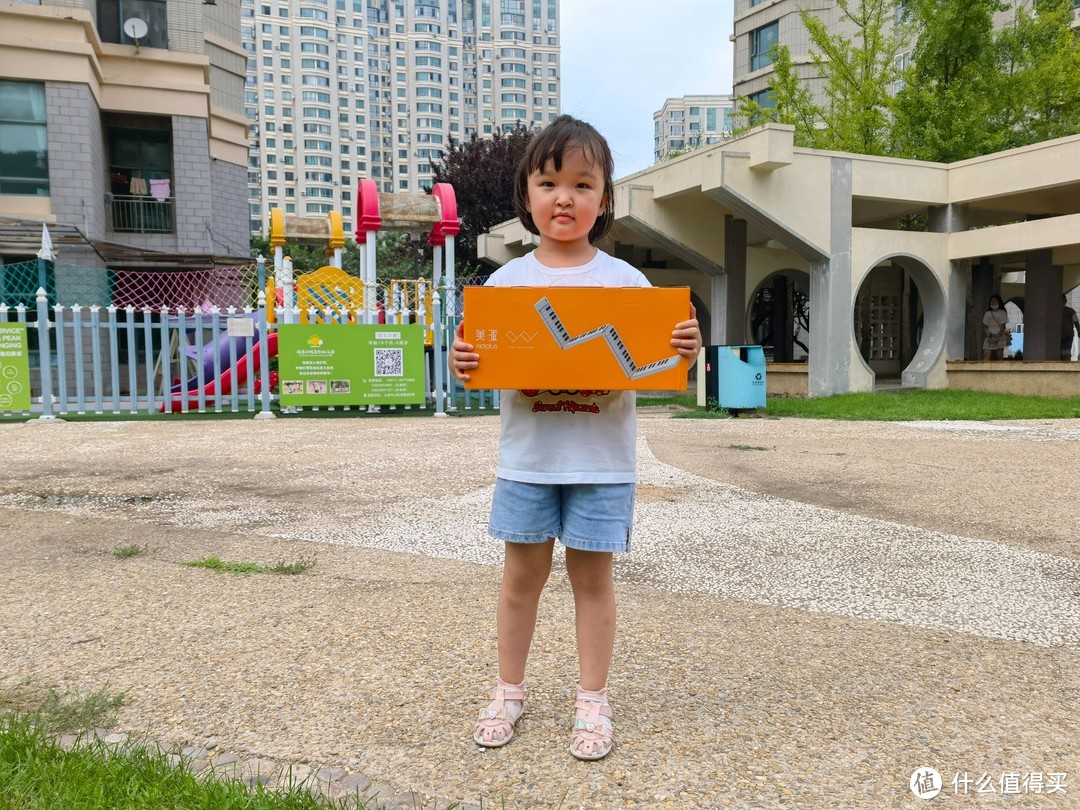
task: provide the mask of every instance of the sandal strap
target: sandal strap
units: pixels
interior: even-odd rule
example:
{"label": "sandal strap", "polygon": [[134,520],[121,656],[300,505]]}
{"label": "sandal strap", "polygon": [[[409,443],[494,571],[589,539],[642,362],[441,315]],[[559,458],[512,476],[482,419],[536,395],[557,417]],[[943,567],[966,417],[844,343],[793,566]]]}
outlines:
{"label": "sandal strap", "polygon": [[611,706],[605,702],[580,697],[575,703],[575,707],[578,711],[586,713],[584,717],[577,717],[575,724],[575,733],[581,733],[585,732],[598,734],[604,737],[610,737],[610,723],[603,723],[600,717],[605,717],[610,721],[613,715]]}
{"label": "sandal strap", "polygon": [[492,699],[488,706],[480,711],[480,722],[495,723],[506,722],[512,727],[518,718],[511,718],[505,705],[506,701],[524,701],[524,683],[518,684],[509,684],[500,680],[492,693]]}
{"label": "sandal strap", "polygon": [[510,684],[500,680],[495,688],[493,692],[492,699],[500,702],[510,700],[523,701],[525,693],[524,686],[524,681],[520,684]]}

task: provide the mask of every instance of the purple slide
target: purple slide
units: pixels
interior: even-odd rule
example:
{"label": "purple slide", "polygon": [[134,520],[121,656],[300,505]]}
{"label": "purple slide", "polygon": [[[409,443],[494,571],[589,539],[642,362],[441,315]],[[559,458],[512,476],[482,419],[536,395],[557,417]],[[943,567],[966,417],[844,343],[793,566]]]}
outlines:
{"label": "purple slide", "polygon": [[[201,360],[204,380],[204,384],[212,382],[215,378],[215,357],[220,358],[218,368],[223,376],[229,371],[232,358],[230,345],[234,343],[236,348],[236,356],[238,364],[245,357],[247,349],[247,338],[230,338],[226,329],[222,330],[214,341],[203,345],[201,352]],[[199,388],[199,378],[197,373],[185,382],[173,385],[171,390],[173,394],[197,392]],[[258,346],[259,336],[259,331],[256,327],[252,338],[253,346]],[[198,350],[194,347],[189,345],[188,350],[193,356]]]}

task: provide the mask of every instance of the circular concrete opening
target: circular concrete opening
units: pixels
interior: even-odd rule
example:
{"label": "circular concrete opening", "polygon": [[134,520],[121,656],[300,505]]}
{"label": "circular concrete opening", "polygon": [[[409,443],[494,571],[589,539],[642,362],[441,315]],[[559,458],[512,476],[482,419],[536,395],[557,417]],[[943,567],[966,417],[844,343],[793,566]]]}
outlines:
{"label": "circular concrete opening", "polygon": [[856,297],[852,315],[854,334],[863,362],[875,374],[875,385],[890,384],[918,387],[926,387],[926,375],[939,356],[945,341],[945,296],[940,283],[929,267],[920,260],[908,255],[896,255],[882,258],[865,274]]}
{"label": "circular concrete opening", "polygon": [[746,320],[747,330],[746,339],[748,344],[759,344],[763,346],[766,359],[770,362],[806,362],[809,355],[810,304],[809,293],[810,276],[801,270],[785,269],[768,275],[756,288],[750,299]]}

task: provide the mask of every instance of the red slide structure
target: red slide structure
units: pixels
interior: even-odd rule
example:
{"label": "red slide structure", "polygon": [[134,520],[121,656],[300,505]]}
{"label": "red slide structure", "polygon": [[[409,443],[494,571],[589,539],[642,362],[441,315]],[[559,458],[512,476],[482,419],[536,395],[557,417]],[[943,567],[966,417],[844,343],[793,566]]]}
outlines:
{"label": "red slide structure", "polygon": [[[261,341],[254,341],[251,352],[237,359],[235,373],[235,384],[238,389],[246,382],[249,374],[258,374],[261,366]],[[234,389],[233,369],[225,368],[220,376],[207,382],[203,389],[205,398],[204,405],[214,405],[212,397],[230,395]],[[179,394],[173,393],[157,407],[160,412],[165,412],[167,408],[172,413],[182,412],[185,400],[190,411],[196,411],[200,407],[198,391],[189,390]],[[267,350],[268,358],[276,357],[278,350],[278,335],[276,331],[267,333]],[[260,393],[260,380],[255,379],[255,393]]]}

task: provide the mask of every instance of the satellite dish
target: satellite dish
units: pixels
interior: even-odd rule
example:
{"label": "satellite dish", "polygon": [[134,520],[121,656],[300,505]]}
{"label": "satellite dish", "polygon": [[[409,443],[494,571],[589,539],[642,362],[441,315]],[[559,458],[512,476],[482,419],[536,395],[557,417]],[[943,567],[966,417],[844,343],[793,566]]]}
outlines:
{"label": "satellite dish", "polygon": [[128,18],[123,25],[123,30],[126,35],[137,42],[140,39],[146,35],[148,28],[145,21],[139,18]]}

